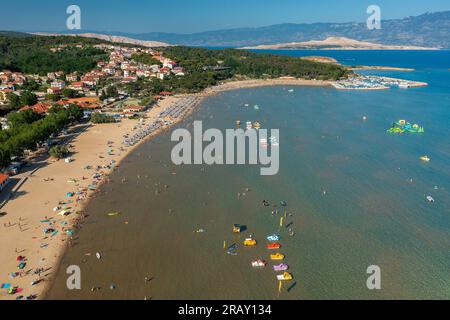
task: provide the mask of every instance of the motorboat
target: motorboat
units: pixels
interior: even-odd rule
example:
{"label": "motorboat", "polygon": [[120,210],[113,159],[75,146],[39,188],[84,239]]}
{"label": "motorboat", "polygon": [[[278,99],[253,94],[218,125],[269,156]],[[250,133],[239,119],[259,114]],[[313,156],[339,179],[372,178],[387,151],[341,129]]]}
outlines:
{"label": "motorboat", "polygon": [[248,131],[249,130],[253,128],[252,122],[251,121],[247,121],[246,123],[246,127]]}
{"label": "motorboat", "polygon": [[266,266],[266,262],[260,259],[256,260],[251,262],[252,267],[259,268],[265,267]]}
{"label": "motorboat", "polygon": [[426,155],[421,157],[420,156],[420,160],[425,162],[429,162],[431,159]]}
{"label": "motorboat", "polygon": [[277,280],[282,281],[288,281],[293,279],[293,277],[290,273],[286,272],[282,273],[284,274],[277,275]]}
{"label": "motorboat", "polygon": [[253,125],[254,128],[256,129],[260,129],[261,125],[259,122],[255,122]]}
{"label": "motorboat", "polygon": [[289,266],[286,264],[282,263],[278,265],[274,265],[273,268],[274,271],[285,271],[289,269]]}
{"label": "motorboat", "polygon": [[266,148],[268,147],[268,143],[266,138],[262,138],[261,137],[260,142],[261,147]]}
{"label": "motorboat", "polygon": [[277,254],[271,254],[270,256],[271,260],[283,260],[285,256],[284,255],[280,253],[275,253]]}

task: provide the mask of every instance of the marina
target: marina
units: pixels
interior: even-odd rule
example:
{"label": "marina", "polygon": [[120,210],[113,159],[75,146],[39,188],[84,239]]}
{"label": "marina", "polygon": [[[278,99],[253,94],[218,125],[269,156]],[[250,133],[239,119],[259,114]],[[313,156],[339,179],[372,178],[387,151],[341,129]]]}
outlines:
{"label": "marina", "polygon": [[359,75],[345,80],[340,80],[332,83],[333,87],[340,90],[385,90],[393,88],[401,88],[403,89],[428,86],[428,84],[424,82],[413,81],[394,78],[381,76]]}

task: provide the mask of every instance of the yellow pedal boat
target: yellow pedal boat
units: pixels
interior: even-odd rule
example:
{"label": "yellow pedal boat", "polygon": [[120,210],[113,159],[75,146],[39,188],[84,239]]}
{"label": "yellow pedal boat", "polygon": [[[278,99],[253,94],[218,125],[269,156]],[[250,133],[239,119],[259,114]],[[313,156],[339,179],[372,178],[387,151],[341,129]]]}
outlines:
{"label": "yellow pedal boat", "polygon": [[284,255],[280,253],[275,253],[277,254],[271,254],[270,256],[271,260],[283,260],[285,256]]}
{"label": "yellow pedal boat", "polygon": [[258,243],[257,242],[256,240],[251,238],[246,238],[248,239],[245,239],[243,243],[245,247],[246,246],[254,246]]}

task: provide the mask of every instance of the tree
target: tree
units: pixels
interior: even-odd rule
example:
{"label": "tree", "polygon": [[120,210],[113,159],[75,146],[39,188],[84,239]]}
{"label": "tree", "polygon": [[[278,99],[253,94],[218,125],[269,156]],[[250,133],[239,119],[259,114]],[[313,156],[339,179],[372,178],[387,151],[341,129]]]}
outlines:
{"label": "tree", "polygon": [[61,159],[66,157],[69,153],[69,151],[67,147],[63,146],[54,146],[50,148],[49,153],[51,156],[57,159]]}
{"label": "tree", "polygon": [[62,95],[67,98],[73,98],[77,97],[77,91],[74,90],[69,88],[64,88],[62,91]]}
{"label": "tree", "polygon": [[61,96],[60,98],[60,95],[56,94],[47,94],[45,98],[47,100],[53,101],[55,102],[59,100],[60,100]]}
{"label": "tree", "polygon": [[91,122],[94,123],[113,123],[116,121],[114,117],[98,113],[94,113],[91,117]]}
{"label": "tree", "polygon": [[20,96],[20,104],[21,106],[30,105],[30,106],[36,104],[38,100],[37,101],[37,96],[31,92],[26,90],[27,91],[23,91]]}
{"label": "tree", "polygon": [[8,93],[7,96],[8,103],[11,109],[16,109],[20,107],[20,97],[17,95],[13,93]]}
{"label": "tree", "polygon": [[12,128],[16,128],[22,125],[29,124],[30,124],[40,119],[41,117],[40,115],[31,110],[23,110],[25,111],[14,112],[8,113],[7,118],[10,123]]}

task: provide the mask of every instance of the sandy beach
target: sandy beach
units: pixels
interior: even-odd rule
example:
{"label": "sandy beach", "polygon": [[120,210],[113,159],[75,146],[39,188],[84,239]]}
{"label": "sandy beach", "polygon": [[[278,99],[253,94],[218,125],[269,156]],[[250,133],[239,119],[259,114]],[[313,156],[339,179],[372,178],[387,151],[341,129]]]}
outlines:
{"label": "sandy beach", "polygon": [[[62,160],[57,161],[47,157],[29,164],[23,172],[14,177],[8,188],[1,193],[0,204],[3,215],[0,219],[0,241],[2,245],[0,249],[0,284],[20,288],[16,294],[10,295],[4,289],[0,291],[0,299],[15,299],[19,296],[27,297],[34,294],[38,300],[44,298],[46,290],[50,284],[64,250],[76,241],[76,229],[89,217],[84,215],[83,208],[96,191],[89,188],[96,180],[97,186],[108,181],[108,176],[126,155],[134,149],[139,143],[131,147],[123,145],[123,136],[135,132],[138,120],[123,119],[120,123],[89,125],[79,125],[70,129],[69,136],[73,162],[67,163]],[[282,79],[231,81],[207,89],[201,93],[192,95],[200,98],[216,94],[223,91],[251,87],[281,85],[329,86],[332,82],[286,78]],[[166,98],[158,103],[158,106],[147,112],[145,124],[157,119],[160,113],[177,103],[188,95],[180,95]],[[165,126],[140,141],[140,143],[164,130]],[[25,257],[25,267],[19,268],[19,256]]]}

